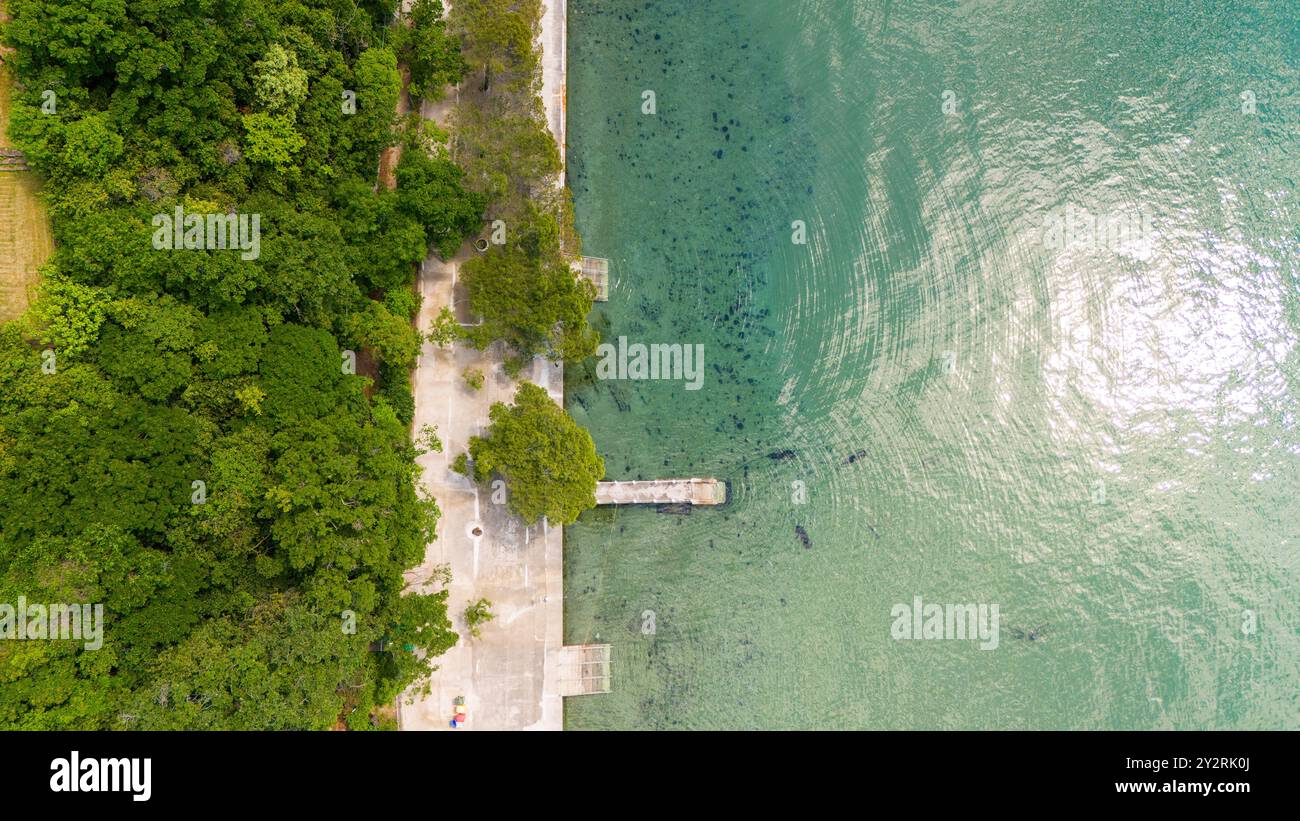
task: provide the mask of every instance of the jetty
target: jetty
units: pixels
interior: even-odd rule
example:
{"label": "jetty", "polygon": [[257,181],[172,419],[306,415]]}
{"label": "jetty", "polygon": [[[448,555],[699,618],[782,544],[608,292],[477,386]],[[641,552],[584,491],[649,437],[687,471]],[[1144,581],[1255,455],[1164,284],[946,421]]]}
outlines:
{"label": "jetty", "polygon": [[596,505],[659,504],[720,505],[727,501],[727,490],[725,482],[714,478],[687,478],[683,479],[671,479],[597,482]]}

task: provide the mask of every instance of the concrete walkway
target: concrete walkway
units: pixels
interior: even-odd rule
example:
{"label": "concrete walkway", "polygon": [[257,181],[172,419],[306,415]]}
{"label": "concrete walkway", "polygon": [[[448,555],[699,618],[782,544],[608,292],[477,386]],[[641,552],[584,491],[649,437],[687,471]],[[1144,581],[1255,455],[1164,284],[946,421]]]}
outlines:
{"label": "concrete walkway", "polygon": [[[415,432],[435,424],[445,449],[420,458],[423,488],[437,500],[442,512],[435,540],[427,546],[424,563],[405,574],[414,590],[434,592],[440,585],[429,581],[436,565],[450,564],[452,576],[448,608],[461,642],[440,658],[427,695],[399,705],[400,727],[405,730],[448,729],[457,697],[464,697],[468,720],[463,730],[563,729],[563,700],[559,693],[560,650],[563,638],[563,591],[562,528],[549,528],[544,521],[529,527],[508,511],[503,490],[478,487],[448,468],[456,455],[466,450],[469,438],[486,429],[491,403],[512,401],[517,384],[502,373],[503,350],[497,345],[482,353],[461,344],[444,350],[426,343],[419,358],[415,378]],[[565,0],[550,0],[542,24],[544,91],[548,121],[563,147],[564,28]],[[431,253],[422,266],[418,283],[424,299],[418,326],[426,335],[442,306],[453,306],[458,266],[474,252],[467,245],[456,258],[446,263]],[[563,402],[563,368],[538,357],[524,378],[545,388],[556,402]],[[481,598],[490,600],[495,619],[482,626],[480,638],[472,638],[462,619],[466,605]],[[455,98],[422,109],[421,115],[445,126]],[[479,368],[486,376],[484,387],[475,393],[466,387],[461,373],[468,367]]]}

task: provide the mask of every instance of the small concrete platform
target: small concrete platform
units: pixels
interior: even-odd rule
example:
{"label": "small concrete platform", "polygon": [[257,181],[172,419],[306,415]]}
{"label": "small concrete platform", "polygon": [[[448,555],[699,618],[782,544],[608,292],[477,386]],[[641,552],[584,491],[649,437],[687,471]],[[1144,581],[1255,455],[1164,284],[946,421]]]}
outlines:
{"label": "small concrete platform", "polygon": [[559,694],[564,697],[611,692],[612,684],[611,657],[611,644],[584,644],[582,645],[566,645],[561,648],[557,665]]}
{"label": "small concrete platform", "polygon": [[684,479],[673,479],[597,482],[596,505],[653,504],[719,505],[726,502],[727,491],[725,482],[712,478],[688,478]]}
{"label": "small concrete platform", "polygon": [[609,294],[609,263],[607,259],[583,256],[573,262],[572,267],[579,277],[592,282],[596,289],[595,302],[607,302]]}

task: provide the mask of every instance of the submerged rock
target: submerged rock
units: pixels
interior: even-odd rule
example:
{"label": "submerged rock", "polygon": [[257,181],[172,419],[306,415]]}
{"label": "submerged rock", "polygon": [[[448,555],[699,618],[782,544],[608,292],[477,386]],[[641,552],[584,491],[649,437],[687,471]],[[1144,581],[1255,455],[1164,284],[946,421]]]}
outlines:
{"label": "submerged rock", "polygon": [[679,515],[691,515],[693,511],[693,505],[686,503],[664,503],[656,506],[656,513]]}

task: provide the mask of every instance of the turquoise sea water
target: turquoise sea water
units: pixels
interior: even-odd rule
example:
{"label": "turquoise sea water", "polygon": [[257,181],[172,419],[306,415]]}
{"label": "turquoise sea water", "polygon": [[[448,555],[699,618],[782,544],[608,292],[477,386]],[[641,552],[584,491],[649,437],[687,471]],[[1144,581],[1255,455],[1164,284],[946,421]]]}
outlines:
{"label": "turquoise sea water", "polygon": [[[594,510],[566,532],[566,641],[613,644],[614,693],[567,700],[570,728],[1300,728],[1300,637],[1296,615],[1300,551],[1300,32],[1294,2],[874,2],[838,0],[570,0],[569,175],[586,254],[611,258],[612,297],[593,314],[607,339],[705,345],[706,374],[699,392],[672,381],[595,381],[593,367],[570,369],[568,407],[592,432],[612,479],[696,475],[730,479],[731,504],[681,517],[644,509]],[[923,601],[999,605],[1000,645],[991,651],[965,640],[908,641],[891,638],[891,607]],[[1092,241],[1082,235],[1082,212],[1133,228]],[[1073,214],[1070,237],[1044,229]],[[795,220],[806,225],[807,244],[793,242]],[[643,113],[643,91],[654,91],[654,114]]]}

